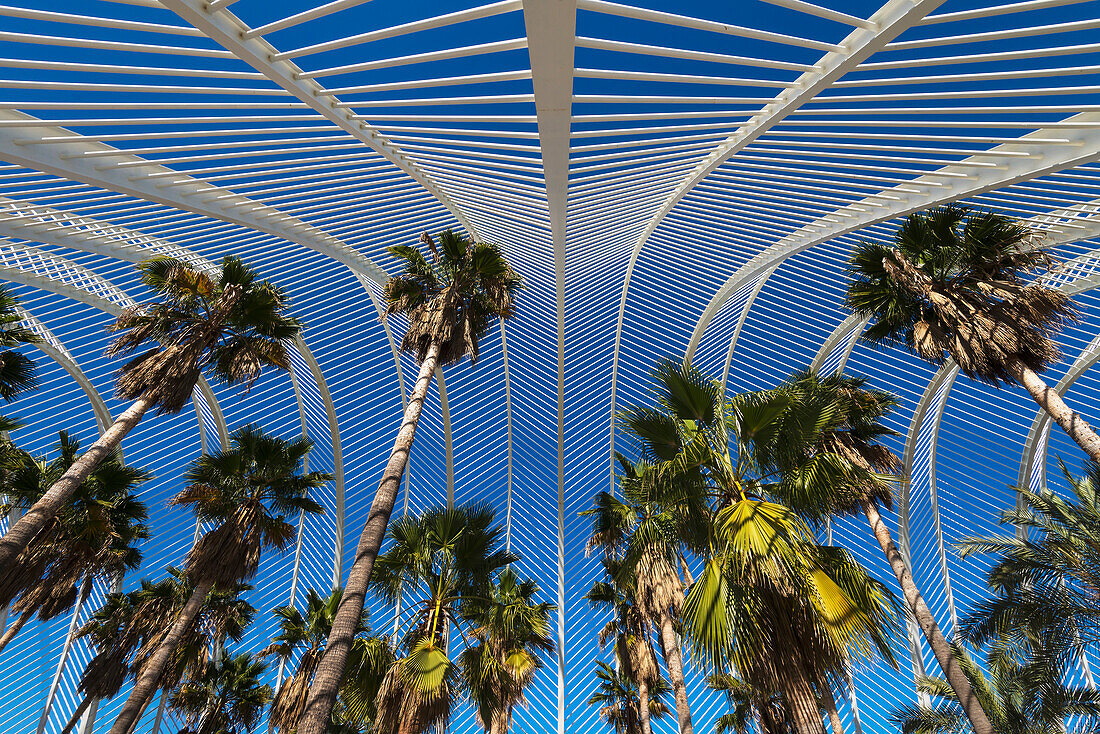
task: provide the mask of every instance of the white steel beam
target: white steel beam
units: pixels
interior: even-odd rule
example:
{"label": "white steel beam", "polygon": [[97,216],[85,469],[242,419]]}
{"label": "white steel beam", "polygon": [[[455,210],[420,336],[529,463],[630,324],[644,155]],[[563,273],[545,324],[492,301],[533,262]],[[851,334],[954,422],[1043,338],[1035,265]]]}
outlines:
{"label": "white steel beam", "polygon": [[[260,202],[129,154],[105,144],[14,110],[0,109],[0,126],[0,160],[119,193],[235,224],[298,244],[326,255],[381,284],[389,278],[384,270],[347,244],[315,227]],[[112,150],[111,164],[105,166],[97,156]],[[48,138],[52,144],[37,144]]]}
{"label": "white steel beam", "polygon": [[566,310],[565,297],[568,181],[577,0],[524,0],[522,6],[527,36],[554,259],[556,312],[557,316],[557,380],[558,598],[557,634],[558,638],[558,734],[566,734],[565,622],[566,613],[565,584],[564,410],[565,404],[565,330]]}
{"label": "white steel beam", "polygon": [[[776,267],[790,257],[809,248],[871,225],[944,203],[956,201],[1100,159],[1100,129],[1066,127],[1058,130],[1038,129],[1023,138],[1052,138],[1068,140],[1066,144],[1038,145],[1036,150],[1026,143],[1005,143],[990,150],[994,153],[1003,152],[1002,165],[994,169],[979,169],[969,172],[967,177],[954,179],[946,184],[918,193],[908,183],[885,191],[891,198],[870,198],[845,207],[802,227],[754,257],[735,272],[711,299],[696,325],[686,351],[690,358],[710,321],[729,297],[745,282],[765,271]],[[1100,123],[1100,114],[1090,112],[1071,116],[1065,123]],[[928,176],[915,178],[914,183],[925,183]],[[954,169],[949,165],[940,171]],[[973,162],[969,157],[961,163]]]}
{"label": "white steel beam", "polygon": [[334,95],[314,79],[302,78],[304,71],[289,59],[275,60],[280,52],[263,37],[250,37],[252,29],[226,9],[212,10],[205,0],[160,0],[162,5],[171,10],[225,49],[364,144],[384,157],[415,180],[450,211],[471,236],[477,239],[477,231],[462,211],[409,156],[372,126],[360,118]]}
{"label": "white steel beam", "polygon": [[[610,456],[614,465],[614,426],[616,410],[617,384],[624,314],[632,275],[641,249],[666,216],[685,195],[723,163],[757,139],[789,115],[830,87],[833,83],[938,7],[945,0],[888,0],[870,19],[871,27],[857,27],[839,44],[843,50],[828,51],[815,66],[807,70],[695,166],[668,196],[653,216],[634,245],[625,274],[617,319],[613,350],[610,418],[612,426]],[[697,340],[693,338],[685,358],[690,361]],[[767,267],[755,273],[759,276]]]}

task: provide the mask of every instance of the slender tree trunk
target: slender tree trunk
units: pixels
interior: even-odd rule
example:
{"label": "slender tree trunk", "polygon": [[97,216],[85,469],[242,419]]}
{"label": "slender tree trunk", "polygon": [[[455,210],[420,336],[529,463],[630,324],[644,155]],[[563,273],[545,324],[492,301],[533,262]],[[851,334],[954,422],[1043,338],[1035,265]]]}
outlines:
{"label": "slender tree trunk", "polygon": [[[153,697],[151,694],[142,703],[133,722],[125,734],[133,734],[141,720]],[[168,693],[162,691],[162,698]]]}
{"label": "slender tree trunk", "polygon": [[4,633],[0,640],[0,651],[2,651],[14,638],[26,623],[34,614],[34,610],[28,610],[21,615]]}
{"label": "slender tree trunk", "polygon": [[405,411],[403,419],[364,527],[324,652],[313,681],[297,734],[324,734],[338,691],[357,626],[360,620],[373,564],[379,552],[409,458],[422,408],[438,361],[439,343],[433,343],[427,353]]}
{"label": "slender tree trunk", "polygon": [[127,433],[140,422],[143,416],[153,405],[153,399],[143,396],[130,405],[95,442],[8,531],[0,541],[0,572],[6,571],[12,567],[16,558],[40,530],[68,503],[76,489],[87,479],[99,464],[116,450]]}
{"label": "slender tree trunk", "polygon": [[786,651],[780,650],[774,651],[778,657],[776,671],[781,695],[794,730],[798,734],[825,734],[820,705],[805,667],[800,659],[788,647]]}
{"label": "slender tree trunk", "polygon": [[643,678],[638,681],[638,693],[639,721],[641,734],[652,734],[649,705],[650,703],[648,682]]}
{"label": "slender tree trunk", "polygon": [[70,734],[79,721],[81,717],[91,704],[93,700],[93,696],[85,696],[76,710],[60,734]]}
{"label": "slender tree trunk", "polygon": [[1092,460],[1100,462],[1100,438],[1084,418],[1066,404],[1057,390],[1051,387],[1035,372],[1017,358],[1005,364],[1007,371],[1023,386],[1035,401],[1081,448]]}
{"label": "slender tree trunk", "polygon": [[969,680],[965,675],[914,581],[908,567],[875,505],[871,500],[864,500],[863,508],[872,530],[897,578],[910,609],[928,642],[948,682],[955,692],[969,721],[974,734],[994,734],[993,726],[975,694]]}
{"label": "slender tree trunk", "polygon": [[211,581],[204,581],[198,584],[170,630],[141,669],[129,697],[122,707],[117,718],[109,734],[127,734],[135,725],[156,690],[173,654],[196,619],[213,585]]}
{"label": "slender tree trunk", "polygon": [[826,683],[820,686],[822,695],[821,699],[823,706],[828,713],[832,734],[844,734],[843,726],[836,704],[835,698],[831,687]]}
{"label": "slender tree trunk", "polygon": [[678,723],[679,734],[693,734],[693,728],[689,703],[687,696],[683,668],[681,645],[674,629],[671,615],[666,611],[660,616],[660,636],[663,655],[670,681],[674,692]]}

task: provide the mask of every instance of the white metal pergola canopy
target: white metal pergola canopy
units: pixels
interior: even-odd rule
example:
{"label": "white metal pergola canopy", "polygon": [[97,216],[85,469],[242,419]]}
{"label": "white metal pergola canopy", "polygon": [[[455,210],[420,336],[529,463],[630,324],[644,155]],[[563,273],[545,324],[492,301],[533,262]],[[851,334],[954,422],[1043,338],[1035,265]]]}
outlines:
{"label": "white metal pergola canopy", "polygon": [[[1100,396],[1095,286],[1100,276],[1100,1],[898,0],[815,4],[801,0],[748,0],[742,3],[576,0],[505,0],[488,4],[342,0],[9,0],[0,13],[0,277],[16,285],[32,328],[42,335],[42,388],[10,409],[28,423],[18,440],[43,452],[65,426],[89,440],[117,412],[102,328],[118,310],[144,297],[131,263],[166,252],[205,266],[232,251],[290,290],[307,331],[295,348],[292,377],[268,376],[245,398],[218,386],[199,386],[194,414],[145,421],[125,445],[127,459],[157,473],[146,489],[156,536],[128,587],[180,560],[196,534],[190,519],[164,507],[189,459],[224,444],[228,430],[252,419],[285,436],[303,432],[317,443],[310,464],[338,477],[321,499],[329,512],[303,526],[295,552],[266,559],[250,601],[262,612],[242,646],[258,651],[275,631],[269,609],[330,586],[346,567],[388,451],[413,363],[395,349],[404,324],[379,320],[380,286],[394,267],[384,248],[451,227],[502,246],[527,283],[516,321],[489,337],[478,366],[449,367],[425,411],[400,510],[478,499],[494,504],[527,573],[558,606],[559,657],[544,669],[516,730],[592,733],[603,726],[588,706],[600,619],[580,599],[599,569],[583,552],[588,526],[576,513],[613,480],[614,411],[645,398],[645,375],[657,357],[686,355],[733,390],[767,387],[805,365],[864,374],[902,397],[895,445],[912,477],[891,520],[941,624],[948,628],[985,593],[980,566],[960,563],[950,545],[961,537],[993,529],[1017,482],[1041,485],[1056,455],[1078,454],[1021,393],[991,390],[894,352],[873,352],[856,342],[864,325],[840,310],[846,255],[859,237],[887,238],[902,215],[955,200],[1029,219],[1066,262],[1050,281],[1078,297],[1088,317],[1061,337],[1066,359],[1050,377],[1087,414]],[[90,654],[69,636],[108,590],[101,589],[74,615],[28,629],[0,660],[2,731],[59,731],[79,701],[75,686]],[[918,635],[899,643],[900,672],[880,664],[857,670],[842,712],[847,731],[887,731],[890,708],[914,700],[913,675],[936,664]],[[887,582],[893,578],[858,524],[841,521],[826,531]],[[696,726],[707,731],[725,704],[690,674]],[[80,731],[105,729],[124,694],[85,717]],[[150,709],[137,730],[175,732],[169,713]],[[372,618],[379,629],[392,623],[393,609],[376,602]],[[476,731],[472,714],[463,709],[453,730]],[[1073,675],[1090,683],[1094,661],[1085,658]]]}

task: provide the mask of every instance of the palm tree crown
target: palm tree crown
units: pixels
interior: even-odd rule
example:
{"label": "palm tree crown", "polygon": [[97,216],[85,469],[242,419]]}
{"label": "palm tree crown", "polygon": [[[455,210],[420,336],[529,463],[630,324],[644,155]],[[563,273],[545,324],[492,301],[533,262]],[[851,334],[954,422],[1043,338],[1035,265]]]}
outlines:
{"label": "palm tree crown", "polygon": [[409,516],[394,524],[389,533],[393,543],[379,558],[371,584],[383,598],[392,603],[402,592],[421,598],[410,608],[402,639],[403,654],[387,674],[377,698],[376,731],[418,734],[437,724],[445,726],[450,719],[453,703],[462,690],[461,659],[457,665],[450,655],[449,634],[464,621],[459,611],[463,601],[475,597],[490,599],[492,575],[518,558],[503,549],[503,529],[494,523],[494,513],[490,507],[474,504],[455,508],[433,507],[418,517]]}
{"label": "palm tree crown", "polygon": [[387,313],[401,313],[408,316],[410,324],[402,342],[402,349],[417,355],[418,361],[424,361],[432,344],[439,343],[439,364],[448,365],[469,356],[472,362],[477,362],[480,340],[493,318],[508,319],[514,314],[514,299],[522,280],[511,268],[497,245],[473,242],[448,229],[440,235],[438,244],[427,234],[422,235],[421,242],[428,245],[433,259],[430,263],[415,246],[393,246],[388,250],[405,264],[403,273],[388,280],[384,293],[388,304]]}
{"label": "palm tree crown", "polygon": [[236,257],[227,255],[217,276],[171,257],[156,257],[138,264],[142,282],[158,296],[157,301],[125,311],[109,329],[120,333],[107,350],[108,356],[129,355],[148,342],[154,345],[122,367],[116,382],[119,396],[130,401],[146,395],[162,413],[176,413],[186,405],[201,373],[207,370],[226,383],[252,385],[265,365],[289,370],[289,362],[284,342],[298,336],[302,324],[284,313],[290,299],[282,289],[267,281],[259,281],[255,272]]}
{"label": "palm tree crown", "polygon": [[25,314],[19,306],[19,300],[5,287],[0,286],[0,350],[0,390],[0,399],[10,403],[22,392],[36,387],[35,365],[33,361],[16,349],[21,345],[38,343],[40,339],[33,331],[23,325]]}
{"label": "palm tree crown", "polygon": [[271,687],[260,682],[267,665],[245,653],[232,656],[223,652],[221,657],[208,666],[201,674],[185,682],[170,698],[170,707],[183,715],[189,727],[190,734],[248,734],[255,729],[267,704],[271,699]]}
{"label": "palm tree crown", "polygon": [[742,678],[762,691],[781,690],[799,731],[821,731],[820,710],[814,688],[843,678],[851,656],[867,657],[879,654],[892,662],[889,643],[897,628],[894,599],[887,589],[870,575],[842,548],[819,546],[802,515],[780,502],[793,496],[830,495],[851,480],[850,464],[814,452],[832,415],[831,408],[797,399],[784,390],[748,393],[725,399],[723,385],[705,378],[695,367],[671,360],[661,360],[650,376],[655,405],[624,409],[621,421],[641,457],[653,463],[655,475],[702,487],[706,511],[699,514],[699,527],[686,535],[690,549],[704,559],[703,572],[687,592],[683,607],[683,629],[695,654],[718,669],[731,664]]}
{"label": "palm tree crown", "polygon": [[[303,712],[310,685],[329,635],[342,594],[340,589],[333,590],[327,597],[321,597],[313,588],[307,594],[304,613],[292,606],[279,607],[273,610],[280,623],[279,632],[260,656],[277,655],[285,665],[296,652],[300,652],[295,673],[276,690],[269,716],[270,726],[281,732],[293,732]],[[367,725],[374,719],[374,701],[383,675],[392,663],[393,655],[388,638],[372,636],[364,614],[358,635],[354,640],[349,665],[349,674],[345,679],[341,696],[341,719],[344,726]]]}
{"label": "palm tree crown", "polygon": [[[0,604],[11,604],[14,611],[29,614],[37,613],[41,619],[48,620],[71,608],[77,599],[86,600],[96,580],[109,584],[140,565],[142,555],[137,546],[149,537],[146,507],[137,497],[137,489],[152,476],[143,470],[123,464],[117,455],[99,465],[76,490],[71,502],[40,531],[16,559],[15,567],[0,578]],[[15,467],[4,474],[7,500],[0,508],[0,513],[32,506],[73,463],[79,455],[79,442],[63,430],[56,446],[57,455],[50,461],[38,460],[21,451]],[[11,638],[6,635],[0,647]]]}
{"label": "palm tree crown", "polygon": [[256,573],[262,551],[266,548],[285,549],[293,539],[296,531],[292,521],[300,512],[321,513],[325,509],[308,494],[331,480],[331,475],[323,472],[301,472],[302,462],[313,444],[305,437],[285,440],[266,434],[257,425],[249,424],[232,432],[229,449],[197,458],[185,475],[186,487],[170,500],[170,504],[192,508],[199,521],[218,524],[216,528],[202,537],[188,555],[188,572],[196,579],[212,580],[216,584],[227,585],[246,580]]}
{"label": "palm tree crown", "polygon": [[979,601],[962,625],[964,632],[980,645],[992,640],[1040,638],[1046,641],[1043,651],[1054,656],[1048,663],[1057,668],[1078,654],[1082,644],[1100,641],[1100,610],[1096,603],[1100,590],[1100,464],[1088,460],[1081,476],[1075,478],[1063,464],[1062,470],[1072,495],[1064,498],[1052,489],[1031,490],[1025,487],[1018,488],[1021,506],[1002,513],[1001,522],[1024,530],[1011,535],[964,539],[959,546],[964,558],[978,553],[997,554],[997,560],[988,573],[988,583],[997,596]]}
{"label": "palm tree crown", "polygon": [[1076,320],[1077,310],[1066,294],[1037,282],[1026,283],[1024,277],[1036,269],[1053,264],[1049,253],[1039,247],[1037,235],[1024,224],[1005,216],[950,204],[908,216],[896,232],[892,246],[864,241],[855,251],[848,269],[853,278],[847,293],[847,306],[857,314],[875,319],[862,336],[868,342],[896,344],[937,365],[950,356],[967,376],[994,384],[1017,381],[1008,363],[1018,360],[1038,374],[1062,356],[1052,337],[1066,321]]}
{"label": "palm tree crown", "polygon": [[[1020,661],[1012,651],[1001,645],[994,645],[987,659],[987,677],[962,646],[955,644],[955,653],[998,734],[1064,734],[1066,717],[1079,716],[1094,718],[1100,715],[1100,692],[1086,688],[1065,686],[1060,680],[1060,669],[1049,667],[1044,659]],[[954,690],[942,678],[923,676],[917,680],[917,690],[946,702],[947,706],[933,707],[909,705],[895,709],[891,718],[903,734],[969,734],[970,730]],[[1090,727],[1080,731],[1095,731]]]}
{"label": "palm tree crown", "polygon": [[[615,734],[639,734],[643,731],[640,722],[637,683],[621,671],[617,671],[610,665],[602,661],[596,661],[597,688],[587,701],[587,705],[600,707],[598,711],[601,719],[612,727]],[[670,686],[661,678],[657,678],[650,689],[649,716],[653,719],[660,719],[668,716],[671,710],[665,701],[671,692]]]}
{"label": "palm tree crown", "polygon": [[504,734],[510,728],[514,706],[525,703],[524,692],[531,683],[537,670],[543,667],[542,654],[551,654],[556,648],[550,633],[550,617],[557,608],[554,604],[536,601],[540,591],[536,581],[520,578],[511,568],[506,568],[491,587],[488,597],[467,597],[460,604],[460,615],[470,626],[468,634],[474,642],[463,652],[462,669],[466,686],[477,708],[478,719],[486,730],[496,734]]}

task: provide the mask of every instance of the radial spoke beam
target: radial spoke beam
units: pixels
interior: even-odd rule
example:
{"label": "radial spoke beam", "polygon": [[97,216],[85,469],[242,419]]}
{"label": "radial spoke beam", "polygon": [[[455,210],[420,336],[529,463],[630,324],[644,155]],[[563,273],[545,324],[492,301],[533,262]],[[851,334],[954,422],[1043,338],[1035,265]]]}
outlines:
{"label": "radial spoke beam", "polygon": [[361,142],[384,157],[415,180],[450,211],[471,236],[477,238],[477,231],[462,211],[410,157],[373,127],[356,117],[355,113],[314,79],[303,78],[304,71],[289,59],[274,60],[279,54],[278,50],[262,37],[250,37],[252,29],[227,10],[210,10],[210,5],[204,0],[160,0],[161,4],[174,12],[208,37]]}
{"label": "radial spoke beam", "polygon": [[577,0],[524,0],[523,12],[527,35],[553,249],[557,324],[557,379],[558,599],[558,722],[558,734],[566,734],[565,627],[566,606],[565,593],[565,540],[564,413],[565,407],[566,233],[570,138]]}

